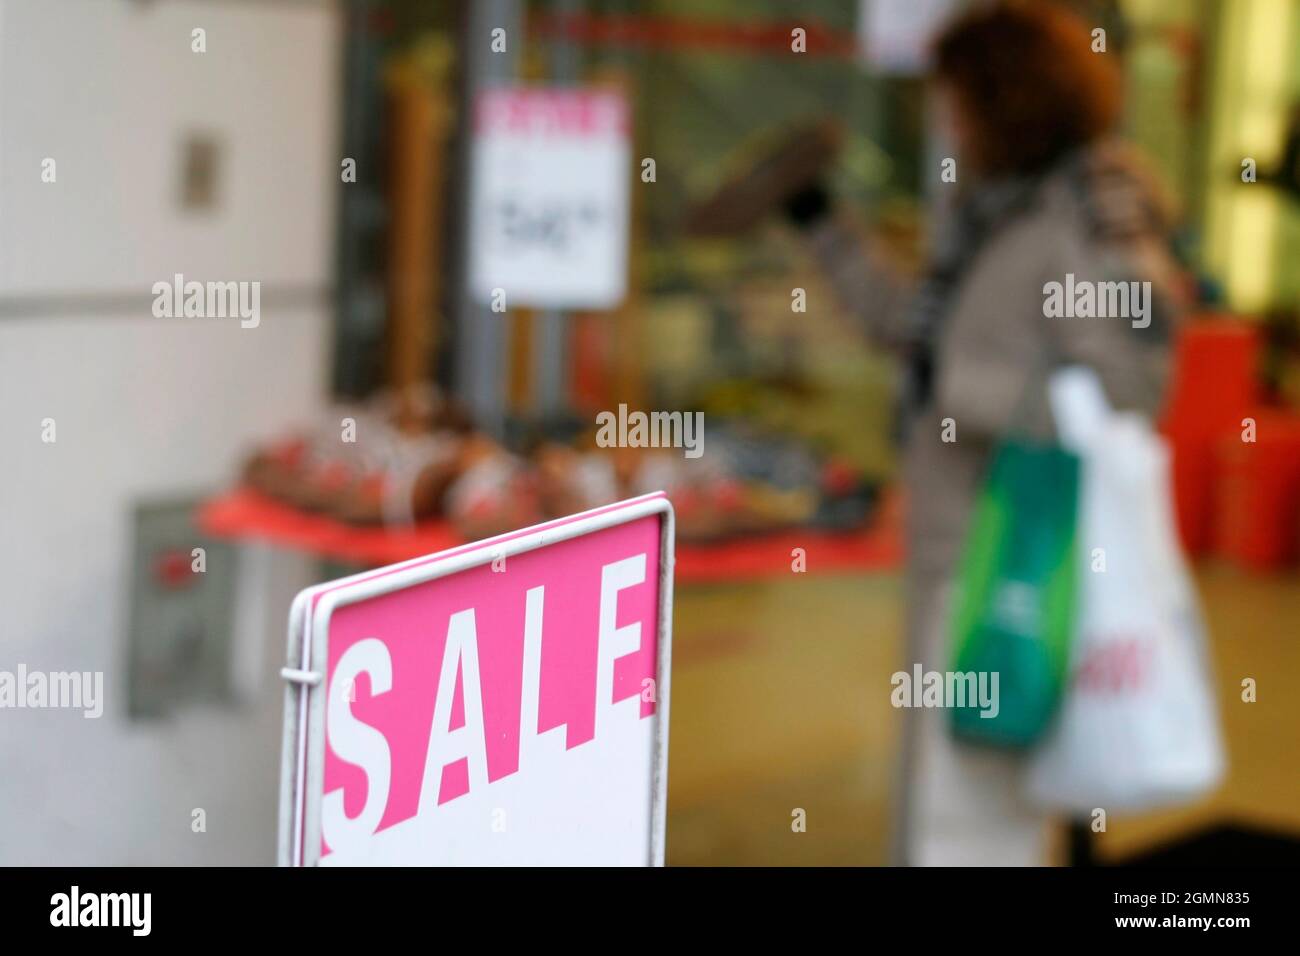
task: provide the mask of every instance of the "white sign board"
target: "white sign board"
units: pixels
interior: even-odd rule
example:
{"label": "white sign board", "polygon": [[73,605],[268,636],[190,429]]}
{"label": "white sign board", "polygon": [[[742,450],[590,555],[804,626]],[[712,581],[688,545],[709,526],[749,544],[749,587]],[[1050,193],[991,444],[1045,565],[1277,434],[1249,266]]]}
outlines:
{"label": "white sign board", "polygon": [[952,0],[859,0],[858,33],[862,56],[870,67],[884,74],[913,75],[924,72],[929,67],[929,44],[955,8]]}
{"label": "white sign board", "polygon": [[485,91],[476,103],[470,217],[470,280],[472,293],[481,304],[493,306],[504,296],[505,307],[608,309],[619,305],[626,292],[631,157],[629,107],[617,92],[559,88],[510,87]]}
{"label": "white sign board", "polygon": [[655,865],[663,863],[672,595],[673,515],[666,496],[656,493],[441,553],[310,588],[295,598],[290,621],[281,786],[279,859],[282,865]]}

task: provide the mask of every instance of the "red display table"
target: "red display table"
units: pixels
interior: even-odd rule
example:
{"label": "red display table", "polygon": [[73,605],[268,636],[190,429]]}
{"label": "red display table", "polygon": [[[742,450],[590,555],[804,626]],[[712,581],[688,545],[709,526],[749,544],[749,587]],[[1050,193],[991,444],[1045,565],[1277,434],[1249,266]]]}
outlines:
{"label": "red display table", "polygon": [[[365,566],[387,565],[443,550],[464,543],[445,521],[427,521],[404,530],[350,525],[325,516],[304,512],[250,489],[239,488],[207,501],[199,510],[196,523],[203,532],[217,538],[255,540],[325,558]],[[751,580],[792,575],[793,549],[804,548],[807,573],[823,573],[892,570],[902,565],[899,496],[888,494],[876,519],[868,527],[851,531],[794,530],[760,534],[708,545],[677,542],[675,572],[680,583],[701,583]]]}

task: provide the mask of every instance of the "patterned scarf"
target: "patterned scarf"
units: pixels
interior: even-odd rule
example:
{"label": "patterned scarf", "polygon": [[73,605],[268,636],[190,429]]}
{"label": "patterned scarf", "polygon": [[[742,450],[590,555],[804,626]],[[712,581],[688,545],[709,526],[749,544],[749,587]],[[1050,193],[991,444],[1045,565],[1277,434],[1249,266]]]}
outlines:
{"label": "patterned scarf", "polygon": [[904,377],[900,405],[899,431],[904,433],[918,414],[931,401],[934,384],[936,347],[960,282],[989,237],[999,228],[1029,208],[1043,179],[1039,177],[1017,178],[986,184],[972,190],[958,202],[938,231],[931,261],[911,307],[908,320],[911,340]]}

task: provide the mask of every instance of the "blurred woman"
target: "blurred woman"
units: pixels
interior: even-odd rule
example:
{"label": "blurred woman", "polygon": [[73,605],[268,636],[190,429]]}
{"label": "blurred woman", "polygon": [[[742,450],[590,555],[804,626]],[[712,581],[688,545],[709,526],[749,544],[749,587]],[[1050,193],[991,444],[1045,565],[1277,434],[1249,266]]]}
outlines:
{"label": "blurred woman", "polygon": [[[1089,27],[1060,9],[1046,4],[980,6],[951,24],[936,41],[933,93],[956,160],[953,201],[920,288],[907,288],[875,257],[862,255],[862,246],[819,185],[805,186],[787,196],[787,212],[803,228],[844,299],[874,339],[898,350],[906,362],[903,470],[908,493],[908,660],[931,672],[948,670],[952,588],[965,534],[993,449],[1010,433],[1046,439],[1053,433],[1044,384],[1056,364],[1085,364],[1098,372],[1113,406],[1154,413],[1162,394],[1177,275],[1166,237],[1172,221],[1165,201],[1130,149],[1111,137],[1120,115],[1119,78],[1111,54],[1093,52]],[[942,710],[906,711],[900,861],[920,865],[1046,863],[1045,821],[1022,800],[1020,782],[1023,762],[1013,754],[971,749],[951,740]],[[1124,318],[1046,318],[1045,285],[1073,282],[1151,281],[1150,324]]]}

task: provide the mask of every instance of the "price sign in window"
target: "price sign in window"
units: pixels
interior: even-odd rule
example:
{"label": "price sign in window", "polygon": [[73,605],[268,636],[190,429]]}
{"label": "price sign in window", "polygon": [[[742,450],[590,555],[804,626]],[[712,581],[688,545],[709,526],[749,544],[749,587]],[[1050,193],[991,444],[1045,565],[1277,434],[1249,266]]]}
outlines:
{"label": "price sign in window", "polygon": [[606,309],[618,306],[626,292],[630,149],[629,111],[625,98],[613,91],[522,87],[490,90],[483,94],[476,107],[471,232],[471,288],[476,299],[489,307],[504,300],[505,307]]}

